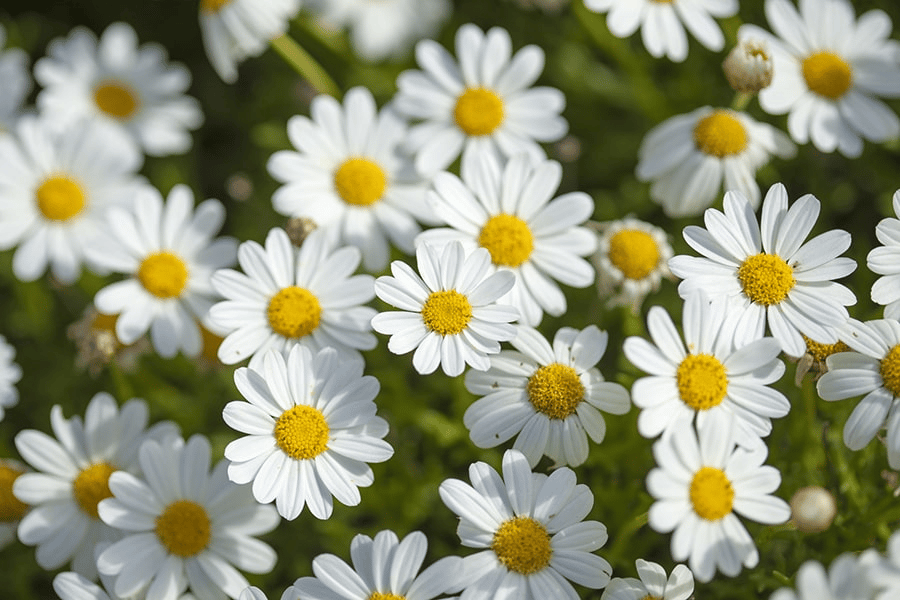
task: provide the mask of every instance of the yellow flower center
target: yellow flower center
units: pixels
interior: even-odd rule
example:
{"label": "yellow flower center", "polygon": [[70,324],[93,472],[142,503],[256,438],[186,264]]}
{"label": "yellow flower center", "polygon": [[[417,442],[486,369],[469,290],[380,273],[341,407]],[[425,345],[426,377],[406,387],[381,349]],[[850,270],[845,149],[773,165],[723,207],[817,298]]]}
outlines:
{"label": "yellow flower center", "polygon": [[406,596],[398,595],[391,593],[387,593],[373,592],[368,598],[367,600],[406,600]]}
{"label": "yellow flower center", "polygon": [[267,319],[273,331],[287,338],[299,338],[311,334],[319,325],[321,314],[321,307],[316,296],[306,289],[293,286],[279,290],[269,302],[267,310]]}
{"label": "yellow flower center", "polygon": [[895,345],[880,362],[880,372],[883,382],[883,386],[895,396],[900,396],[900,345]]}
{"label": "yellow flower center", "polygon": [[695,473],[690,485],[690,500],[697,515],[704,519],[711,521],[717,521],[731,512],[735,493],[731,483],[722,470],[711,467],[703,467]]}
{"label": "yellow flower center", "polygon": [[53,176],[43,181],[36,191],[35,196],[37,206],[42,215],[48,220],[59,221],[66,221],[78,215],[84,209],[86,202],[86,195],[78,183],[66,176]]}
{"label": "yellow flower center", "polygon": [[282,451],[295,460],[312,459],[328,449],[330,429],[323,415],[318,409],[304,405],[297,405],[281,414],[275,424],[274,435],[277,444]]}
{"label": "yellow flower center", "polygon": [[577,406],[583,400],[585,389],[575,369],[570,366],[556,363],[540,367],[529,379],[526,388],[530,401],[536,410],[546,415],[552,419],[564,419],[575,412]]}
{"label": "yellow flower center", "polygon": [[[664,600],[663,598],[647,594],[639,600]],[[672,0],[656,0],[654,1],[663,2],[669,2]]]}
{"label": "yellow flower center", "polygon": [[132,116],[138,106],[138,101],[136,96],[133,92],[130,87],[119,82],[106,82],[97,86],[94,91],[94,101],[98,108],[105,113],[115,118],[124,120]]}
{"label": "yellow flower center", "polygon": [[164,548],[171,554],[184,558],[196,555],[206,548],[211,538],[211,522],[205,509],[195,502],[182,499],[169,504],[160,516],[155,519],[155,532]]}
{"label": "yellow flower center", "polygon": [[166,299],[179,296],[184,289],[188,278],[188,271],[184,262],[176,255],[167,251],[162,251],[147,256],[142,262],[138,270],[137,277],[140,282],[149,293],[161,299]]}
{"label": "yellow flower center", "polygon": [[466,296],[452,290],[446,291],[432,292],[424,304],[421,313],[423,321],[428,329],[442,335],[457,335],[465,329],[472,317],[472,308]]}
{"label": "yellow flower center", "polygon": [[334,183],[337,193],[346,203],[356,206],[369,206],[382,198],[386,188],[387,180],[384,172],[375,162],[362,158],[351,158],[342,163],[334,175]]}
{"label": "yellow flower center", "polygon": [[109,476],[119,468],[107,463],[96,463],[84,469],[78,474],[73,483],[73,494],[80,508],[87,514],[95,519],[99,519],[98,508],[99,502],[113,496],[108,486]]}
{"label": "yellow flower center", "polygon": [[731,112],[719,110],[714,112],[700,120],[695,127],[693,133],[693,138],[697,148],[703,153],[720,158],[741,153],[746,148],[748,141],[747,132],[739,120]]}
{"label": "yellow flower center", "polygon": [[737,276],[743,291],[752,302],[766,306],[777,304],[784,300],[795,284],[792,268],[779,255],[761,253],[747,258],[738,269]]}
{"label": "yellow flower center", "polygon": [[492,134],[502,122],[504,117],[504,107],[502,99],[493,91],[483,88],[467,88],[458,98],[454,110],[455,123],[469,136],[480,136]]}
{"label": "yellow flower center", "polygon": [[12,491],[14,482],[24,471],[6,465],[0,464],[0,523],[6,523],[15,522],[21,519],[28,509],[28,505],[22,502],[16,498]]}
{"label": "yellow flower center", "polygon": [[805,58],[802,63],[802,72],[808,88],[815,93],[831,100],[836,100],[843,96],[851,86],[852,70],[849,64],[839,56],[831,52],[825,51],[818,51]]}
{"label": "yellow flower center", "polygon": [[623,276],[629,279],[638,280],[645,278],[657,268],[660,257],[659,249],[652,235],[644,231],[636,230],[621,230],[610,238],[608,256],[611,263],[622,272]]}
{"label": "yellow flower center", "polygon": [[225,6],[230,4],[231,0],[200,0],[201,10],[208,13],[216,13],[221,10]]}
{"label": "yellow flower center", "polygon": [[693,354],[685,357],[678,367],[676,376],[680,399],[694,410],[707,410],[720,404],[726,395],[728,381],[723,364],[714,356],[707,354]]}
{"label": "yellow flower center", "polygon": [[815,360],[822,363],[829,356],[837,353],[850,351],[850,348],[842,340],[832,344],[827,344],[816,342],[806,336],[801,334],[806,344],[808,354]]}
{"label": "yellow flower center", "polygon": [[489,251],[493,263],[500,266],[517,267],[528,260],[534,248],[533,236],[526,222],[514,215],[500,214],[490,218],[479,234],[478,241],[481,246]]}
{"label": "yellow flower center", "polygon": [[526,575],[540,571],[548,565],[552,554],[550,536],[545,527],[530,517],[518,516],[503,522],[493,536],[491,547],[500,562],[511,571]]}

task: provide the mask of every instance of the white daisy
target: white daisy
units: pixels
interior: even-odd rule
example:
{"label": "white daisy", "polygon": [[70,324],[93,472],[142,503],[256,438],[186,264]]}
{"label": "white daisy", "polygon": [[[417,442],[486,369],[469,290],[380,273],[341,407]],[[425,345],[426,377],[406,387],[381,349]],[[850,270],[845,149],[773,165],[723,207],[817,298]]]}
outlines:
{"label": "white daisy", "polygon": [[56,439],[36,430],[23,430],[16,435],[15,442],[19,455],[36,470],[32,473],[24,473],[16,479],[13,490],[16,497],[30,506],[30,510],[19,523],[18,537],[25,545],[37,545],[36,560],[43,569],[53,570],[71,561],[73,570],[91,579],[97,576],[94,547],[98,542],[118,540],[121,536],[117,530],[103,523],[98,516],[98,503],[111,495],[108,482],[112,473],[119,470],[138,473],[137,449],[144,440],[175,436],[177,427],[169,422],[159,423],[147,430],[148,408],[143,400],[131,399],[120,408],[109,394],[97,393],[88,404],[83,422],[79,415],[65,420],[60,405],[52,407],[50,421]]}
{"label": "white daisy", "polygon": [[808,560],[801,565],[796,576],[796,591],[788,588],[781,588],[771,595],[769,600],[875,600],[874,589],[871,583],[872,571],[869,567],[875,557],[869,551],[860,556],[850,553],[844,553],[835,558],[826,571],[822,564],[814,560]]}
{"label": "white daisy", "polygon": [[191,146],[190,130],[198,128],[204,119],[198,101],[184,94],[192,82],[189,71],[180,63],[168,63],[166,50],[158,44],[146,44],[139,47],[136,33],[130,25],[117,21],[106,28],[98,41],[92,32],[82,27],[74,28],[66,39],[54,39],[48,47],[48,55],[35,63],[35,78],[44,89],[38,94],[37,105],[45,115],[64,126],[86,117],[101,119],[123,130],[148,154],[156,156],[185,153]]}
{"label": "white daisy", "polygon": [[294,17],[299,9],[302,0],[201,0],[199,4],[199,20],[203,43],[207,56],[218,75],[227,83],[235,83],[237,79],[237,64],[247,58],[262,54],[271,39],[281,36],[287,31],[290,19]]}
{"label": "white daisy", "polygon": [[717,569],[727,576],[735,577],[743,566],[751,569],[757,565],[759,556],[753,540],[735,513],[762,524],[777,524],[785,522],[791,516],[788,503],[770,494],[780,485],[781,477],[777,468],[762,464],[768,455],[765,444],[758,444],[750,450],[735,446],[731,427],[706,427],[700,431],[699,440],[692,427],[682,427],[663,437],[653,445],[653,453],[659,467],[652,469],[647,478],[647,489],[656,500],[649,510],[649,524],[656,532],[667,533],[674,530],[671,542],[672,557],[677,561],[687,560],[696,580],[709,582]]}
{"label": "white daisy", "polygon": [[288,591],[297,597],[310,600],[429,600],[444,593],[457,582],[462,574],[462,560],[457,557],[444,557],[419,573],[427,550],[427,537],[419,531],[412,532],[401,541],[393,531],[384,530],[377,533],[374,539],[360,533],[353,538],[350,548],[352,567],[333,554],[323,554],[316,557],[313,562],[314,577],[298,578]]}
{"label": "white daisy", "polygon": [[306,346],[313,352],[326,347],[334,347],[347,354],[358,356],[357,350],[369,350],[377,344],[369,322],[377,311],[364,305],[374,297],[373,278],[367,275],[352,275],[360,261],[360,251],[353,246],[333,250],[324,234],[318,229],[309,235],[299,250],[293,247],[285,231],[276,227],[268,233],[264,247],[253,241],[242,242],[238,250],[238,261],[244,273],[228,269],[218,270],[212,277],[213,288],[226,300],[213,305],[209,313],[211,324],[227,334],[218,351],[218,357],[225,364],[234,364],[251,356],[250,367],[260,370],[265,350],[274,348],[286,353],[295,344]]}
{"label": "white daisy", "polygon": [[125,537],[102,552],[97,561],[99,572],[115,579],[112,591],[121,596],[135,595],[143,592],[145,600],[163,600],[176,597],[188,589],[199,598],[237,597],[249,584],[238,569],[253,573],[267,573],[273,568],[277,557],[272,547],[252,537],[272,531],[280,520],[274,508],[255,503],[248,487],[233,484],[226,478],[226,461],[221,460],[210,473],[210,444],[204,436],[194,435],[185,443],[181,438],[171,437],[161,443],[149,439],[140,446],[139,459],[146,481],[124,472],[113,473],[108,482],[113,496],[99,503],[99,514],[106,524],[125,530]]}
{"label": "white daisy", "polygon": [[16,352],[14,347],[7,342],[5,337],[0,334],[0,422],[5,417],[5,409],[17,405],[19,398],[18,391],[15,385],[20,379],[22,374],[20,366],[14,362]]}
{"label": "white daisy", "polygon": [[470,154],[463,161],[462,180],[449,173],[439,173],[433,178],[434,191],[429,192],[428,199],[436,215],[451,227],[427,230],[415,242],[440,246],[450,241],[459,241],[467,251],[479,247],[488,249],[494,270],[509,270],[516,274],[516,284],[500,301],[517,307],[522,323],[534,326],[540,324],[544,313],[560,317],[567,309],[566,297],[555,281],[579,288],[593,284],[595,273],[590,263],[582,258],[596,251],[596,234],[582,225],[594,211],[593,199],[583,192],[571,192],[552,199],[561,180],[562,170],[558,162],[545,160],[533,162],[523,153],[514,157],[502,167],[491,154],[478,151]]}
{"label": "white daisy", "polygon": [[273,193],[273,206],[283,215],[311,219],[318,228],[325,229],[337,244],[357,246],[361,251],[365,270],[382,271],[387,265],[390,253],[388,239],[407,254],[413,253],[413,238],[421,230],[412,215],[426,219],[430,212],[425,201],[425,183],[416,174],[410,158],[398,154],[398,145],[406,138],[407,126],[392,110],[386,109],[378,113],[371,93],[366,88],[356,87],[345,95],[343,107],[332,97],[321,94],[312,100],[310,118],[295,115],[288,123],[288,135],[297,152],[288,150],[276,152],[269,160],[268,169],[274,178],[285,184]]}
{"label": "white daisy", "polygon": [[[102,586],[94,583],[77,573],[73,572],[62,572],[55,576],[52,583],[54,592],[58,595],[61,600],[144,600],[144,596],[140,594],[123,598],[111,591],[112,586],[111,579],[107,577],[101,577]],[[192,594],[182,594],[172,600],[195,600]],[[243,594],[239,600],[244,600]],[[257,600],[252,597],[247,600]]]}
{"label": "white daisy", "polygon": [[724,45],[723,33],[712,17],[724,18],[734,16],[738,10],[738,0],[585,0],[585,7],[595,12],[607,12],[607,26],[614,37],[625,38],[631,36],[640,27],[644,46],[653,57],[667,56],[671,60],[681,63],[688,55],[688,43],[685,28],[706,48],[713,51],[720,51]]}
{"label": "white daisy", "polygon": [[885,218],[876,226],[876,237],[883,246],[870,251],[867,257],[867,267],[876,274],[882,275],[873,285],[871,289],[871,299],[875,302],[885,306],[884,313],[885,318],[894,319],[900,319],[900,265],[900,213],[900,189],[894,193],[892,201],[894,212],[898,218]]}
{"label": "white daisy", "polygon": [[533,468],[544,454],[556,463],[574,467],[584,463],[588,454],[588,435],[596,444],[603,441],[606,431],[606,424],[600,411],[624,415],[630,408],[629,394],[624,387],[616,383],[605,381],[596,366],[606,350],[609,335],[592,325],[581,331],[569,327],[558,330],[551,345],[537,330],[526,326],[517,326],[517,335],[511,342],[517,351],[504,350],[491,358],[491,368],[486,372],[468,371],[464,383],[470,393],[482,396],[465,411],[464,421],[474,445],[483,448],[494,447],[517,435],[514,448],[524,453]]}
{"label": "white daisy", "polygon": [[416,60],[423,71],[413,70],[402,72],[396,81],[399,91],[394,100],[397,109],[408,118],[425,121],[411,128],[408,147],[416,154],[416,168],[424,174],[430,175],[447,167],[463,152],[464,156],[479,149],[508,157],[524,152],[535,160],[545,159],[545,153],[536,142],[552,142],[560,139],[568,131],[568,123],[560,115],[565,103],[564,94],[555,88],[531,86],[543,70],[545,53],[537,46],[529,45],[512,55],[510,36],[506,30],[496,26],[485,33],[473,24],[465,24],[456,32],[457,63],[443,47],[431,40],[423,40],[416,45]]}
{"label": "white daisy", "polygon": [[515,337],[515,328],[509,323],[517,319],[518,312],[514,307],[496,303],[512,286],[516,277],[509,271],[491,272],[488,250],[478,248],[467,254],[459,242],[451,242],[439,250],[427,244],[420,244],[415,252],[420,275],[400,260],[391,263],[392,276],[380,276],[374,284],[378,298],[402,311],[381,312],[372,319],[372,327],[380,333],[391,336],[387,347],[393,354],[404,354],[414,349],[413,366],[421,374],[431,374],[440,365],[446,375],[455,376],[461,374],[467,364],[477,370],[487,370],[491,364],[487,354],[495,354],[500,351],[499,341],[507,341]]}
{"label": "white daisy", "polygon": [[772,154],[782,158],[792,158],[796,152],[796,147],[785,134],[773,126],[755,120],[745,113],[705,106],[688,113],[672,117],[657,126],[646,135],[639,150],[639,160],[636,171],[638,179],[652,182],[650,193],[652,199],[661,205],[669,217],[695,216],[711,205],[722,189],[739,191],[749,199],[753,208],[759,207],[761,194],[755,177],[758,169],[767,163]]}
{"label": "white daisy", "polygon": [[566,467],[557,468],[549,476],[531,472],[526,457],[514,449],[504,453],[502,465],[503,478],[486,463],[476,462],[469,467],[471,485],[456,479],[448,479],[441,483],[439,491],[442,500],[460,519],[457,532],[464,547],[486,549],[464,558],[462,577],[457,580],[462,600],[503,597],[536,600],[551,598],[578,599],[577,594],[569,581],[591,589],[603,588],[609,581],[612,569],[607,561],[592,553],[605,544],[607,537],[606,527],[600,522],[583,520],[592,508],[594,495],[585,484],[577,484],[574,472]]}
{"label": "white daisy", "polygon": [[41,276],[49,265],[55,278],[69,285],[79,277],[86,249],[92,247],[100,235],[107,211],[112,205],[129,203],[143,182],[135,175],[144,159],[131,140],[109,125],[101,122],[83,121],[63,131],[54,131],[48,122],[29,115],[19,119],[14,136],[0,136],[0,250],[19,245],[13,257],[13,273],[21,280],[31,281]]}
{"label": "white daisy", "polygon": [[659,564],[639,559],[635,563],[640,579],[630,578],[613,578],[604,591],[601,600],[687,600],[693,592],[694,588],[693,573],[683,564],[676,565],[667,579],[665,571]]}
{"label": "white daisy", "polygon": [[28,468],[18,461],[10,459],[0,459],[0,549],[4,548],[12,541],[16,539],[18,526],[21,520],[28,511],[29,506],[14,495],[13,488],[16,480],[23,474],[28,472]]}
{"label": "white daisy", "polygon": [[[888,540],[886,551],[886,556],[882,557],[870,550],[863,553],[860,558],[862,565],[863,576],[870,580],[874,589],[874,595],[866,596],[864,600],[894,600],[900,593],[900,532],[894,532]],[[866,558],[872,558],[870,562],[864,563]],[[869,567],[866,571],[864,567]]]}
{"label": "white daisy", "polygon": [[90,254],[98,265],[111,271],[126,274],[130,278],[108,285],[96,293],[94,304],[101,313],[118,315],[115,326],[117,337],[125,344],[132,344],[149,330],[154,347],[161,356],[172,357],[180,350],[189,356],[197,356],[201,350],[201,335],[197,320],[205,318],[217,295],[212,288],[211,277],[215,270],[232,265],[235,260],[237,241],[229,237],[213,238],[225,220],[225,209],[217,200],[206,200],[193,210],[193,194],[187,186],[175,185],[165,202],[156,188],[146,186],[135,199],[132,210],[114,208],[108,215],[109,230],[107,238],[91,248]]}
{"label": "white daisy", "polygon": [[0,136],[13,130],[17,121],[22,114],[22,108],[25,101],[32,89],[32,82],[28,64],[29,60],[26,52],[19,48],[12,48],[4,49],[6,41],[6,30],[0,23],[0,81],[4,82],[0,90]]}
{"label": "white daisy", "polygon": [[647,317],[647,325],[653,344],[640,337],[628,337],[622,348],[628,360],[652,376],[637,379],[632,387],[633,402],[642,410],[638,420],[638,429],[642,436],[650,438],[690,426],[695,417],[698,430],[723,428],[735,419],[735,442],[746,447],[752,447],[771,432],[771,418],[784,417],[790,411],[790,402],[782,393],[768,386],[781,378],[785,370],[784,364],[777,358],[781,350],[779,342],[770,337],[747,340],[736,336],[733,322],[727,316],[729,304],[721,299],[711,302],[701,290],[687,298],[683,306],[684,344],[665,308],[657,306],[651,308]]}
{"label": "white daisy", "polygon": [[880,9],[869,10],[856,20],[852,4],[846,0],[821,0],[817,2],[800,2],[800,12],[788,0],[766,0],[765,13],[776,36],[754,25],[742,25],[738,37],[766,40],[771,51],[774,72],[771,85],[759,93],[761,108],[772,114],[788,114],[788,130],[795,141],[802,144],[811,141],[822,152],[839,151],[847,157],[858,157],[862,151],[862,138],[879,143],[900,136],[900,118],[877,97],[900,98],[900,64],[896,57],[900,49],[896,41],[890,39],[891,19]]}
{"label": "white daisy", "polygon": [[837,330],[849,317],[845,306],[856,303],[855,295],[844,286],[831,280],[851,274],[857,268],[854,259],[838,256],[850,246],[851,235],[843,230],[830,230],[805,242],[819,214],[820,202],[810,194],[801,197],[788,209],[787,192],[782,184],[774,184],[767,193],[762,208],[761,222],[757,222],[750,201],[739,192],[726,192],[724,200],[724,213],[714,209],[707,209],[704,218],[707,230],[693,225],[684,229],[684,239],[704,257],[676,256],[668,262],[673,273],[684,280],[678,287],[682,299],[702,288],[712,297],[732,298],[731,310],[736,316],[736,338],[751,339],[763,336],[766,325],[788,355],[798,357],[806,352],[803,334],[820,343],[830,344],[838,341]]}

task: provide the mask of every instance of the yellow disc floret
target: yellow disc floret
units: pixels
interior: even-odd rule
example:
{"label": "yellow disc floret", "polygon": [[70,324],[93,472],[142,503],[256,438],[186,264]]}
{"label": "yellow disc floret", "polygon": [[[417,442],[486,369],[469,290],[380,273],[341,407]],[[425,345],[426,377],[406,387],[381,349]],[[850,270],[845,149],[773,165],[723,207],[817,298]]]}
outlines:
{"label": "yellow disc floret", "polygon": [[549,564],[552,553],[550,535],[542,524],[532,518],[523,516],[517,516],[502,523],[494,534],[491,547],[501,564],[511,571],[525,575],[531,574],[542,570]]}
{"label": "yellow disc floret", "polygon": [[124,120],[132,116],[138,106],[138,101],[133,91],[126,85],[120,82],[107,81],[97,86],[94,90],[94,99],[95,103],[100,110],[108,115],[118,119]]}
{"label": "yellow disc floret", "polygon": [[491,134],[500,126],[504,117],[504,107],[502,99],[493,91],[483,88],[467,88],[458,98],[454,110],[454,118],[456,123],[462,131],[471,136],[482,136]]}
{"label": "yellow disc floret", "polygon": [[652,235],[644,231],[627,229],[620,231],[613,235],[609,241],[609,247],[608,256],[611,263],[628,279],[639,280],[648,276],[657,268],[660,258],[659,248]]}
{"label": "yellow disc floret", "polygon": [[99,502],[112,496],[108,483],[110,475],[118,469],[114,466],[107,463],[95,463],[84,469],[78,474],[73,483],[73,495],[80,508],[87,514],[95,519],[99,519],[98,508]]}
{"label": "yellow disc floret", "polygon": [[297,405],[281,414],[275,424],[274,435],[276,443],[283,452],[295,460],[312,459],[328,449],[330,429],[322,413],[316,408],[305,405]]}
{"label": "yellow disc floret", "polygon": [[389,593],[373,592],[368,598],[367,600],[406,600],[405,596]]}
{"label": "yellow disc floret", "polygon": [[714,112],[700,120],[695,127],[693,133],[693,138],[697,148],[703,153],[720,158],[738,154],[746,148],[748,141],[746,129],[737,117],[729,111],[719,111]]}
{"label": "yellow disc floret", "polygon": [[148,255],[142,262],[138,270],[137,277],[140,282],[149,293],[161,299],[166,299],[180,296],[186,285],[188,277],[188,269],[184,262],[176,255],[166,250]]}
{"label": "yellow disc floret", "polygon": [[801,334],[806,344],[808,354],[815,360],[819,362],[824,362],[827,357],[833,354],[851,351],[850,347],[841,341],[831,344],[826,344],[817,342]]}
{"label": "yellow disc floret", "polygon": [[267,317],[269,324],[273,331],[287,338],[299,338],[311,334],[319,325],[321,314],[321,307],[316,296],[308,290],[295,286],[291,286],[282,289],[273,296],[269,302],[267,309]]}
{"label": "yellow disc floret", "polygon": [[334,173],[334,183],[336,191],[342,200],[348,204],[356,206],[368,206],[381,199],[386,189],[387,181],[384,171],[373,161],[363,158],[351,158],[342,163]]}
{"label": "yellow disc floret", "polygon": [[233,0],[200,0],[200,6],[202,11],[209,13],[216,13],[220,11],[223,7],[228,5]]}
{"label": "yellow disc floret", "polygon": [[481,246],[489,251],[493,263],[500,266],[517,267],[528,260],[534,248],[533,236],[526,222],[516,216],[507,214],[499,214],[490,218],[483,227],[478,238],[478,242]]}
{"label": "yellow disc floret", "polygon": [[0,463],[0,523],[7,523],[19,521],[25,514],[29,506],[16,498],[12,491],[15,480],[25,471]]}
{"label": "yellow disc floret", "polygon": [[883,386],[895,396],[900,396],[900,345],[896,345],[889,351],[881,361],[880,366],[880,372],[883,382]]}
{"label": "yellow disc floret", "polygon": [[184,558],[196,555],[206,548],[211,538],[211,522],[205,509],[200,505],[192,501],[182,499],[169,504],[160,516],[155,519],[155,532],[161,544],[171,554]]}
{"label": "yellow disc floret", "polygon": [[62,175],[48,177],[36,189],[35,198],[38,209],[46,219],[56,221],[66,221],[80,214],[86,205],[86,196],[79,184],[69,177]]}
{"label": "yellow disc floret", "polygon": [[709,521],[716,521],[731,513],[735,493],[730,481],[722,470],[711,467],[703,467],[695,473],[690,485],[689,495],[694,510],[698,516]]}
{"label": "yellow disc floret", "polygon": [[684,357],[677,370],[676,379],[680,397],[683,402],[695,410],[707,410],[720,404],[726,395],[728,382],[724,365],[714,356],[707,354],[694,354]]}
{"label": "yellow disc floret", "polygon": [[553,419],[564,419],[575,412],[577,407],[584,398],[585,389],[575,369],[570,366],[557,363],[540,367],[529,379],[526,388],[529,399],[535,409]]}
{"label": "yellow disc floret", "polygon": [[453,290],[432,292],[424,304],[421,313],[424,323],[428,329],[442,335],[453,335],[458,334],[466,328],[472,317],[472,307],[466,296]]}
{"label": "yellow disc floret", "polygon": [[747,258],[738,269],[737,276],[743,291],[750,300],[757,304],[767,306],[779,303],[785,299],[796,283],[793,274],[793,269],[779,255],[761,253]]}
{"label": "yellow disc floret", "polygon": [[808,87],[812,92],[831,100],[836,100],[842,97],[851,86],[852,76],[851,66],[841,57],[831,52],[825,51],[819,51],[808,56],[802,62],[802,73]]}

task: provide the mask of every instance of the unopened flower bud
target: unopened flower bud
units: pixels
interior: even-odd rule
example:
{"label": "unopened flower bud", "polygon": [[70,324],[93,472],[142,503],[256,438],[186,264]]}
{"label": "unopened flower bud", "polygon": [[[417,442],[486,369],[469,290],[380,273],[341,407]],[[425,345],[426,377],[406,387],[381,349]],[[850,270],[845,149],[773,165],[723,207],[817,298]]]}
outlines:
{"label": "unopened flower bud", "polygon": [[797,490],[791,499],[790,504],[792,513],[791,522],[802,532],[820,532],[826,530],[831,524],[836,514],[837,507],[833,496],[827,489],[817,486],[809,486]]}
{"label": "unopened flower bud", "polygon": [[318,227],[312,219],[305,217],[292,217],[284,227],[292,244],[296,247],[300,247],[308,235]]}
{"label": "unopened flower bud", "polygon": [[723,63],[723,69],[726,77],[733,89],[743,93],[754,93],[770,85],[773,71],[772,60],[765,42],[754,40],[743,40],[730,52]]}

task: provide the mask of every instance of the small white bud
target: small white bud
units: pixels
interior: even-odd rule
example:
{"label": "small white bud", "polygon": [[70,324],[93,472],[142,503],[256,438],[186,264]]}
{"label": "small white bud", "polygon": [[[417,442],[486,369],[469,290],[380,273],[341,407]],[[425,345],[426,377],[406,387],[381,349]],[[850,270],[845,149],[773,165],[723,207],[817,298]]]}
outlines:
{"label": "small white bud", "polygon": [[792,511],[791,522],[802,532],[820,532],[829,528],[836,514],[837,509],[835,500],[832,494],[824,488],[817,486],[809,486],[797,490],[791,499],[790,505]]}
{"label": "small white bud", "polygon": [[730,52],[723,63],[723,68],[726,77],[733,89],[739,92],[748,93],[754,93],[770,85],[772,79],[773,67],[770,53],[767,46],[764,42],[755,40],[743,40]]}

